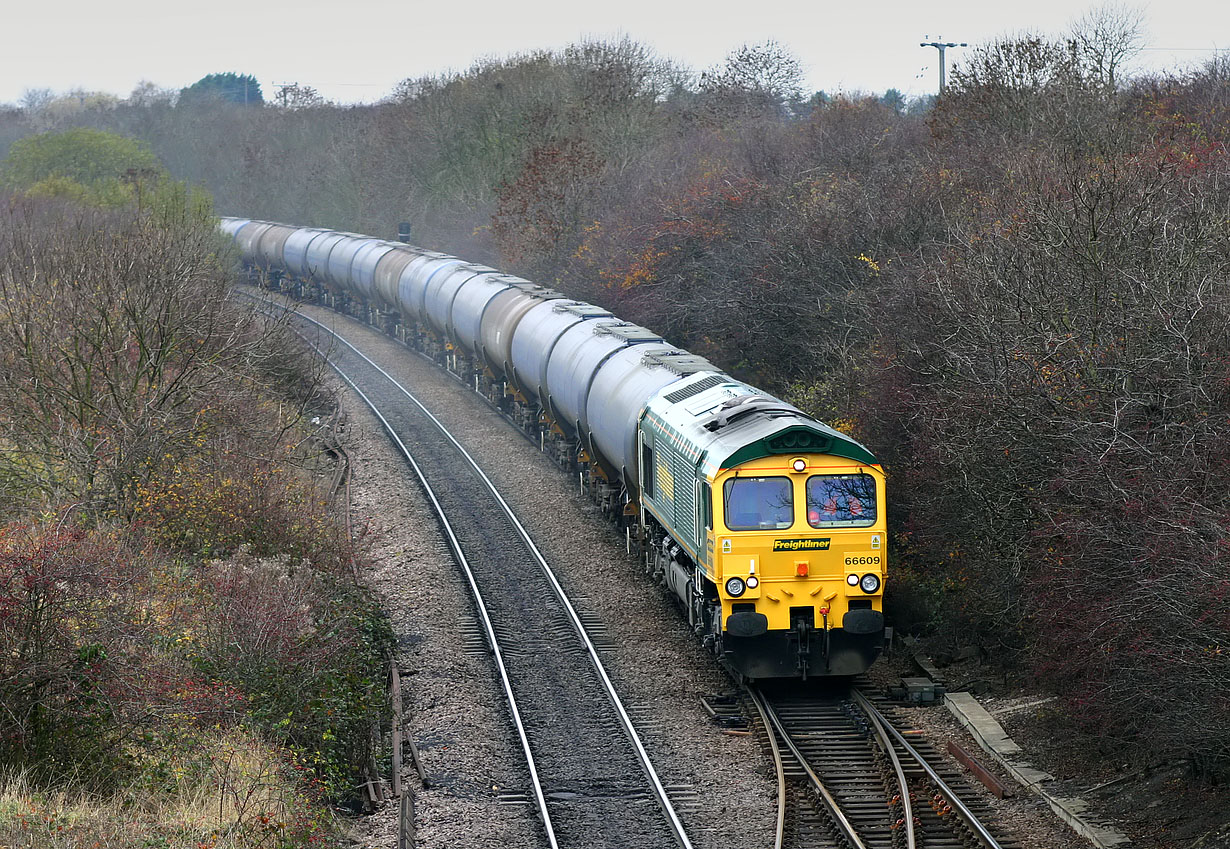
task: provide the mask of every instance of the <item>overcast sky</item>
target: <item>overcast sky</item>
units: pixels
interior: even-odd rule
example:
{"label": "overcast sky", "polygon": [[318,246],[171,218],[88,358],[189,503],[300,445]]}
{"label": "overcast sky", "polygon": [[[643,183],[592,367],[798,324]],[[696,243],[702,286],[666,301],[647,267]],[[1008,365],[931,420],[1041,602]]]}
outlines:
{"label": "overcast sky", "polygon": [[[911,96],[935,92],[938,78],[938,52],[918,43],[937,39],[978,44],[1009,33],[1061,34],[1088,7],[1059,0],[933,0],[926,2],[743,0],[733,3],[692,0],[502,0],[400,0],[290,0],[184,4],[181,0],[19,0],[5,0],[4,26],[0,31],[0,102],[17,102],[28,88],[103,90],[125,97],[141,79],[178,89],[209,73],[231,71],[256,75],[269,99],[276,83],[299,82],[339,102],[372,102],[388,94],[400,79],[466,68],[476,59],[562,46],[583,39],[628,36],[699,71],[714,65],[743,44],[775,39],[801,58],[810,90],[878,93],[893,87]],[[1137,63],[1155,69],[1193,66],[1230,45],[1230,3],[1216,0],[1155,0],[1130,5],[1144,14],[1146,46]],[[950,60],[960,61],[961,49],[949,50]]]}

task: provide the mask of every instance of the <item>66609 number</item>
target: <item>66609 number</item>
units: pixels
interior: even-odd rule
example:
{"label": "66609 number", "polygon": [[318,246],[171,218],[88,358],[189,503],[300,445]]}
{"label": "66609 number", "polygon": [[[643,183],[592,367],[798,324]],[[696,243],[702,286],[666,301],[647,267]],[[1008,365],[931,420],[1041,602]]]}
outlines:
{"label": "66609 number", "polygon": [[879,566],[881,563],[881,554],[868,553],[866,554],[850,554],[845,556],[844,562],[846,566]]}

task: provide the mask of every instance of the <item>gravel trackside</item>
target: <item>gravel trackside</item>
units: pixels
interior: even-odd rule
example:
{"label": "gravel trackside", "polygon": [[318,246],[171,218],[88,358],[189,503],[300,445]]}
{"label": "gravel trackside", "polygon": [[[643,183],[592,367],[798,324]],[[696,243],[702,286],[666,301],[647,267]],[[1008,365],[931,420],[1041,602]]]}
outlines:
{"label": "gravel trackside", "polygon": [[[560,469],[459,380],[373,329],[319,307],[300,305],[300,313],[335,327],[420,399],[454,434],[497,485],[552,566],[579,611],[609,640],[602,657],[684,822],[694,847],[726,848],[771,846],[776,810],[776,787],[770,764],[753,737],[728,734],[711,723],[700,697],[732,689],[729,681],[689,631],[666,591],[651,585],[625,550],[623,538],[578,493],[578,480]],[[489,657],[482,648],[469,591],[450,555],[415,477],[372,413],[336,380],[346,417],[343,441],[353,463],[351,494],[355,527],[369,530],[374,571],[363,577],[384,601],[398,639],[406,720],[432,785],[424,791],[407,760],[404,782],[415,801],[415,847],[489,849],[545,845],[534,807],[513,801],[528,792],[527,773]],[[1078,849],[1089,846],[1026,790],[1003,802],[985,794],[999,818],[1026,849]],[[973,752],[978,749],[943,707],[911,711],[914,721],[941,750],[953,738]],[[355,823],[353,838],[365,846],[393,847],[398,839],[395,804]],[[900,658],[884,658],[872,669],[871,680],[889,684],[910,671]]]}
{"label": "gravel trackside", "polygon": [[[335,326],[427,405],[478,461],[517,513],[582,614],[591,614],[611,641],[602,658],[686,826],[694,847],[746,847],[771,845],[776,791],[769,765],[752,737],[729,735],[711,723],[700,697],[730,689],[730,684],[690,632],[664,590],[651,585],[624,549],[624,539],[577,495],[577,480],[558,468],[462,383],[387,337],[321,308],[301,305],[302,314]],[[342,439],[353,461],[352,500],[356,526],[372,530],[374,572],[365,578],[384,600],[398,638],[407,721],[433,786],[423,791],[411,769],[405,772],[415,797],[417,847],[522,847],[543,842],[533,807],[501,801],[502,795],[528,792],[525,769],[488,656],[473,651],[474,610],[462,577],[452,560],[411,471],[358,398],[347,391],[342,395],[348,423]],[[395,846],[397,817],[391,808],[362,821],[355,838],[373,846]]]}

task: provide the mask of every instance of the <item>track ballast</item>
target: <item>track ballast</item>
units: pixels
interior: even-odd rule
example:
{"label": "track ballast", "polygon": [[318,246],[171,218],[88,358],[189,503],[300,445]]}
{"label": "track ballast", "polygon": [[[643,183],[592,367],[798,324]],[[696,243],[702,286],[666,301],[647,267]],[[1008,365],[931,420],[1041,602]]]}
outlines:
{"label": "track ballast", "polygon": [[297,315],[296,324],[380,418],[421,477],[455,555],[468,572],[488,645],[498,666],[506,670],[510,712],[522,738],[534,786],[532,794],[542,812],[545,845],[566,847],[691,846],[678,818],[600,664],[597,648],[527,534],[484,474],[445,429],[409,393],[380,368],[319,323]]}

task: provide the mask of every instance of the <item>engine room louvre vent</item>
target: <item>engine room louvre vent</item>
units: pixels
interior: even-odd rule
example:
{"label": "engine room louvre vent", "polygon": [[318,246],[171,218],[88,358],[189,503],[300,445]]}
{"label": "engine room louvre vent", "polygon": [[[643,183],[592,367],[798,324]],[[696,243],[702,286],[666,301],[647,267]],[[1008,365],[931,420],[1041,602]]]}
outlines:
{"label": "engine room louvre vent", "polygon": [[790,430],[772,437],[766,441],[767,449],[773,453],[827,452],[832,441],[827,437],[809,430]]}
{"label": "engine room louvre vent", "polygon": [[728,378],[716,375],[712,375],[690,385],[666,394],[662,396],[670,403],[677,403],[715,386],[727,382]]}

